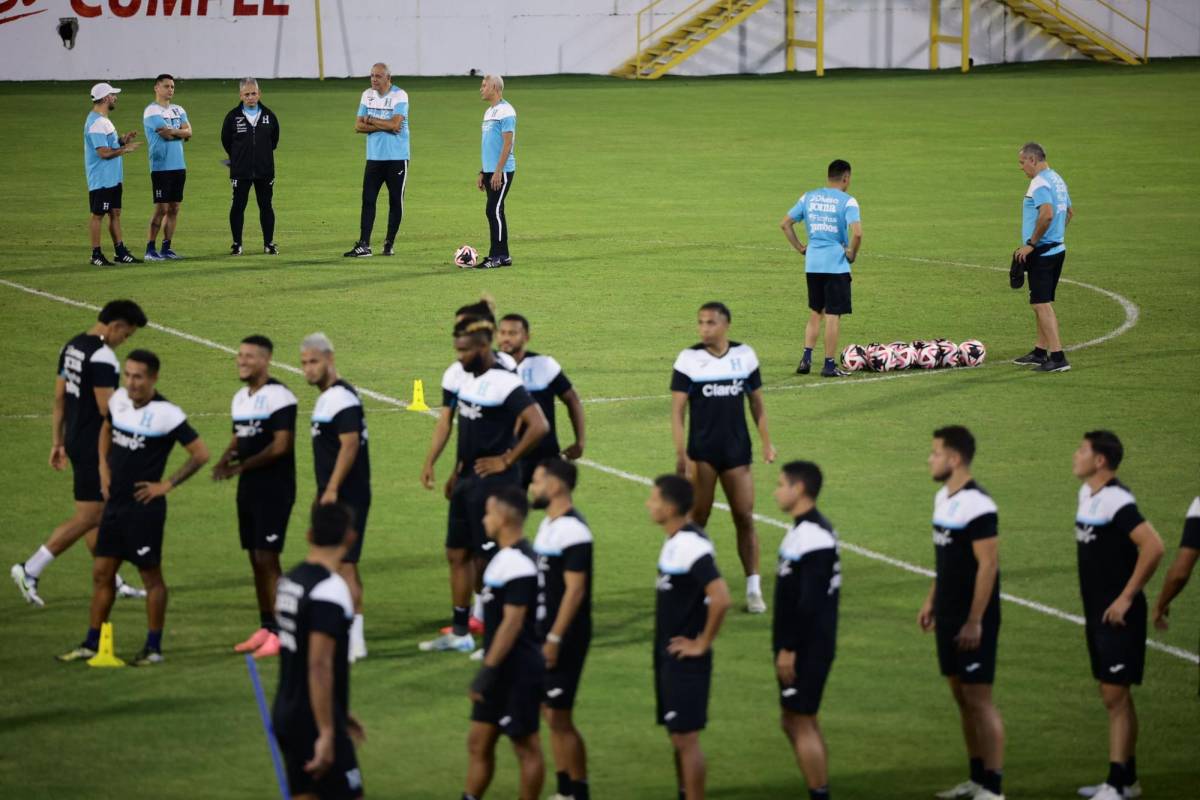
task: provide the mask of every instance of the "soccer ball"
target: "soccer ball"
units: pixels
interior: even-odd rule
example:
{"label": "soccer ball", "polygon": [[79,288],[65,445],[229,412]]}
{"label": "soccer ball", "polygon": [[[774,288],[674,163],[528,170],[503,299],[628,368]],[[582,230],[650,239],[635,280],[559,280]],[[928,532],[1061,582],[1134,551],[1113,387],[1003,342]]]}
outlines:
{"label": "soccer ball", "polygon": [[958,354],[959,356],[958,346],[955,342],[944,339],[936,339],[935,344],[938,348],[938,367],[956,367],[959,363]]}
{"label": "soccer ball", "polygon": [[854,372],[863,370],[867,365],[867,356],[864,348],[856,344],[851,344],[844,349],[841,355],[841,361],[844,368],[848,371]]}
{"label": "soccer ball", "polygon": [[888,345],[875,344],[868,354],[868,363],[871,370],[877,372],[888,372],[894,370],[897,364],[896,358],[893,349]]}
{"label": "soccer ball", "polygon": [[986,349],[981,341],[974,339],[970,339],[963,342],[959,345],[958,358],[958,362],[960,366],[973,367],[981,365],[984,361],[986,356]]}
{"label": "soccer ball", "polygon": [[468,245],[464,245],[455,252],[454,259],[454,264],[460,268],[470,268],[475,266],[478,262],[478,252],[472,247]]}
{"label": "soccer ball", "polygon": [[876,342],[872,342],[865,346],[864,350],[868,360],[868,367],[870,367],[871,360],[880,350],[887,346]]}
{"label": "soccer ball", "polygon": [[916,358],[916,350],[910,345],[906,343],[901,343],[899,347],[893,347],[891,348],[896,360],[896,369],[902,370],[911,368],[915,364]]}
{"label": "soccer ball", "polygon": [[918,352],[924,348],[929,343],[923,340],[914,340],[911,344],[914,350]]}
{"label": "soccer ball", "polygon": [[921,342],[922,346],[916,350],[915,366],[920,368],[929,370],[936,369],[939,365],[940,353],[938,345],[932,342],[927,343]]}

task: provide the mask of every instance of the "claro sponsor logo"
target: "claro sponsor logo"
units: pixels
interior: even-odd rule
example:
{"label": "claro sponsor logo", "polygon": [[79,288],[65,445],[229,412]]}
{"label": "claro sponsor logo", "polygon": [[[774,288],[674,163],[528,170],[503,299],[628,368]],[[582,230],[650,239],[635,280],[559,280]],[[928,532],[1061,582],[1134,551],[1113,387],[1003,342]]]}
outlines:
{"label": "claro sponsor logo", "polygon": [[43,13],[49,9],[26,10],[30,7],[35,5],[39,0],[0,0],[0,25]]}
{"label": "claro sponsor logo", "polygon": [[[106,13],[119,18],[129,18],[137,16],[208,16],[209,0],[106,0],[71,0],[71,9],[82,18],[97,18]],[[233,0],[232,15],[236,17],[257,16],[287,16],[290,11],[289,3],[278,0]],[[0,13],[15,4],[16,0],[0,0]]]}

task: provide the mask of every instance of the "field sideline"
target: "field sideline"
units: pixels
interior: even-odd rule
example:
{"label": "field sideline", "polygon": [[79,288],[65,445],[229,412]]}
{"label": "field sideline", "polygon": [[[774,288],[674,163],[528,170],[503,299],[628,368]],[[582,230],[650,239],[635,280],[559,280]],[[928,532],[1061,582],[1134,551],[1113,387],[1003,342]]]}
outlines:
{"label": "field sideline", "polygon": [[[296,365],[299,338],[319,328],[335,341],[341,373],[367,395],[375,496],[363,563],[369,659],[354,667],[352,700],[370,735],[359,756],[372,797],[452,798],[461,790],[471,665],[462,657],[419,654],[415,645],[447,617],[443,500],[417,484],[431,420],[398,408],[421,378],[433,403],[440,372],[450,360],[449,314],[484,290],[533,321],[533,348],[557,356],[585,400],[590,432],[577,500],[597,534],[596,636],[577,707],[597,797],[670,797],[675,785],[666,738],[654,725],[650,667],[654,561],[662,535],[646,520],[644,480],[672,467],[667,389],[674,354],[695,341],[694,308],[716,298],[733,308],[732,338],[753,344],[762,362],[773,436],[781,458],[814,458],[827,472],[820,505],[845,540],[840,648],[822,709],[837,797],[926,798],[963,778],[965,764],[955,710],[937,670],[933,644],[914,624],[932,562],[928,517],[935,487],[924,468],[930,430],[951,421],[970,425],[981,443],[975,474],[1000,505],[1002,589],[1054,613],[1006,601],[995,696],[1009,728],[1005,792],[1011,798],[1062,798],[1105,775],[1106,721],[1087,667],[1075,570],[1071,453],[1084,429],[1113,427],[1128,447],[1121,473],[1173,556],[1200,462],[1197,334],[1200,156],[1200,62],[1192,60],[1127,70],[1069,63],[982,69],[970,74],[851,73],[630,83],[591,77],[511,78],[506,95],[519,112],[518,175],[509,203],[514,269],[470,274],[448,264],[458,244],[487,245],[482,195],[474,190],[480,115],[476,79],[395,79],[411,96],[413,159],[397,257],[352,261],[339,255],[355,241],[364,143],[352,133],[353,112],[366,81],[262,81],[263,99],[282,123],[276,196],[280,257],[257,255],[256,214],[247,211],[247,256],[230,260],[218,124],[236,100],[236,81],[179,81],[178,95],[196,130],[176,247],[186,261],[101,270],[87,266],[86,207],[79,150],[87,87],[75,84],[0,84],[0,133],[22,149],[0,165],[10,200],[0,231],[10,255],[0,267],[0,334],[11,369],[0,389],[0,428],[8,444],[0,518],[5,565],[26,557],[69,510],[70,479],[45,467],[50,389],[56,349],[95,317],[85,306],[132,295],[157,323],[131,341],[162,356],[161,393],[183,407],[214,451],[228,442],[228,401],[238,385],[228,349],[252,331],[273,337],[278,361]],[[45,610],[28,609],[11,586],[0,593],[7,647],[0,651],[0,793],[32,797],[268,797],[275,790],[244,664],[230,650],[256,623],[246,558],[237,550],[232,487],[210,482],[204,473],[171,495],[164,572],[172,591],[161,669],[105,672],[52,662],[84,633],[89,583],[87,551],[79,546],[44,574]],[[866,234],[843,341],[980,337],[990,348],[985,367],[948,373],[858,376],[837,384],[793,375],[805,312],[802,268],[775,223],[835,156],[851,161]],[[778,727],[767,620],[733,612],[718,640],[710,727],[704,736],[713,798],[799,797],[803,786]],[[1074,371],[1034,376],[1004,363],[1029,348],[1033,315],[1002,273],[1019,231],[1019,201],[1026,185],[1015,151],[1028,138],[1042,141],[1077,205],[1058,308]],[[1174,605],[1171,630],[1153,633],[1145,685],[1134,693],[1141,717],[1139,770],[1147,798],[1193,798],[1200,775],[1187,743],[1200,737],[1196,692],[1200,592],[1192,585]],[[125,160],[125,241],[140,256],[151,204],[145,154],[138,150]],[[775,469],[755,466],[766,590],[783,519],[770,500]],[[717,510],[709,526],[736,599],[743,593],[728,514]],[[113,82],[125,89],[113,118],[119,130],[138,129],[150,82]],[[114,610],[120,654],[141,646],[145,613],[127,601]],[[515,767],[503,746],[490,798],[514,795]],[[293,517],[284,563],[303,557],[302,502]],[[311,451],[304,436],[297,445],[301,497],[312,489]],[[52,97],[53,123],[29,132],[26,109]],[[308,414],[316,393],[299,376],[278,368]],[[382,244],[383,194],[374,244]],[[1166,561],[1147,589],[1156,596]]]}

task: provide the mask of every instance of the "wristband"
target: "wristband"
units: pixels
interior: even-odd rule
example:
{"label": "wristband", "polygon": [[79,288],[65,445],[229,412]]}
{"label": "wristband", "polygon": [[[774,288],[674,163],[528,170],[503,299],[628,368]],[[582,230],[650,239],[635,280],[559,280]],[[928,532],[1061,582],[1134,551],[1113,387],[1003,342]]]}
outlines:
{"label": "wristband", "polygon": [[481,666],[470,686],[472,692],[485,697],[495,685],[498,679],[498,672],[496,668],[485,665]]}
{"label": "wristband", "polygon": [[562,641],[562,637],[558,635],[551,632],[547,634],[546,638],[547,642],[554,644],[560,644]]}

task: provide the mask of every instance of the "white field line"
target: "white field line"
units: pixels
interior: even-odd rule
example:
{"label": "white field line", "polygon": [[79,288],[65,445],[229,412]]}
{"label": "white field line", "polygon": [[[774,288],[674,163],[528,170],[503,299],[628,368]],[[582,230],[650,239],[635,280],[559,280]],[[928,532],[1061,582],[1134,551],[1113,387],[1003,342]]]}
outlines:
{"label": "white field line", "polygon": [[[934,573],[927,568],[885,555],[870,549],[842,541],[840,546],[845,550],[917,575],[933,577]],[[1084,618],[1050,606],[1003,592],[1002,599],[1058,619],[1080,625],[1084,624]],[[1,278],[0,284],[39,297],[71,306],[93,310],[100,310],[96,306],[32,288]],[[587,459],[580,459],[579,463],[607,474],[645,486],[653,485],[649,478]],[[236,353],[233,348],[167,326],[151,323],[150,327],[206,347],[231,354]],[[1147,646],[1192,663],[1200,664],[1199,654],[1147,638]],[[400,399],[378,392],[356,387],[364,395],[399,408],[406,408],[407,404]],[[754,517],[759,522],[783,529],[789,528],[785,522],[756,513]],[[273,362],[284,370],[299,373],[299,367]],[[729,512],[729,505],[717,501],[713,506]],[[432,409],[426,415],[436,416],[438,412]],[[1136,306],[1134,306],[1134,320],[1136,323]]]}

